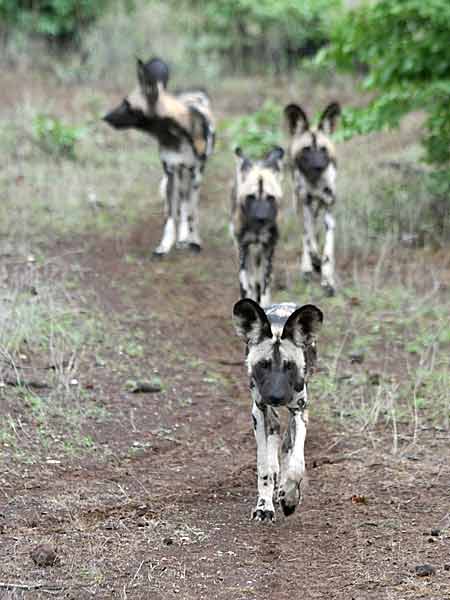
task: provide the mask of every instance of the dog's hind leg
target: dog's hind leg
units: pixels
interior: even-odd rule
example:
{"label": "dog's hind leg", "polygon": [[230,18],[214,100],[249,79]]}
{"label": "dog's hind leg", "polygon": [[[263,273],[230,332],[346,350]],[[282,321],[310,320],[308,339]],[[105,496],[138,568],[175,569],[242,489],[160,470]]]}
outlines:
{"label": "dog's hind leg", "polygon": [[199,233],[199,225],[198,206],[199,190],[201,182],[201,174],[198,166],[192,167],[185,167],[182,176],[182,189],[180,195],[180,222],[178,236],[178,246],[185,247],[197,252],[201,252],[201,243]]}
{"label": "dog's hind leg", "polygon": [[189,222],[191,207],[190,209],[191,181],[191,176],[190,169],[181,164],[178,168],[179,174],[179,222],[177,238],[177,247],[181,248],[185,248],[189,246],[190,232]]}
{"label": "dog's hind leg", "polygon": [[202,246],[199,230],[199,202],[200,188],[202,181],[204,164],[197,165],[191,169],[191,178],[192,178],[190,190],[190,213],[189,218],[191,219],[189,223],[190,231],[190,244],[192,249],[200,251]]}

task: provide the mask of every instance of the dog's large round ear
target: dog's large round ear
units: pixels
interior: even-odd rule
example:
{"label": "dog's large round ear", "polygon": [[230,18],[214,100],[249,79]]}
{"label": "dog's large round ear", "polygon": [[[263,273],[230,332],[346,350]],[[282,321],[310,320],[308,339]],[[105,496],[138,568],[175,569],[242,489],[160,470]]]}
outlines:
{"label": "dog's large round ear", "polygon": [[307,116],[305,112],[299,105],[295,104],[288,104],[284,109],[284,116],[288,126],[289,132],[292,136],[297,133],[301,133],[309,129],[309,121]]}
{"label": "dog's large round ear", "polygon": [[297,346],[307,345],[313,343],[322,325],[323,319],[323,313],[319,308],[312,304],[308,304],[301,307],[292,313],[286,322],[283,329],[282,335],[282,339],[289,339]]}
{"label": "dog's large round ear", "polygon": [[236,162],[236,167],[239,172],[243,174],[248,172],[252,166],[252,162],[244,153],[240,147],[236,147],[234,151],[235,158]]}
{"label": "dog's large round ear", "polygon": [[246,298],[239,301],[233,306],[233,323],[236,331],[239,336],[244,338],[249,344],[256,344],[260,342],[265,338],[272,338],[272,333],[269,321],[264,311],[258,303],[250,299]]}
{"label": "dog's large round ear", "polygon": [[170,72],[169,67],[166,62],[158,57],[153,57],[145,64],[145,68],[148,75],[153,81],[158,81],[162,83],[164,88],[167,88],[167,84],[170,76]]}
{"label": "dog's large round ear", "polygon": [[283,167],[283,160],[285,153],[283,148],[279,146],[275,146],[272,150],[269,151],[264,159],[264,165],[269,168],[277,172],[281,172]]}
{"label": "dog's large round ear", "polygon": [[149,70],[147,66],[141,59],[137,57],[136,60],[137,75],[139,86],[147,101],[154,105],[158,97],[158,91],[157,80],[155,80],[152,74]]}
{"label": "dog's large round ear", "polygon": [[137,77],[140,85],[143,87],[146,85],[148,77],[146,71],[144,62],[138,57],[136,57],[136,67]]}
{"label": "dog's large round ear", "polygon": [[322,131],[327,135],[331,134],[335,131],[338,119],[341,114],[341,108],[339,102],[331,102],[325,109],[322,114],[319,120],[318,129]]}

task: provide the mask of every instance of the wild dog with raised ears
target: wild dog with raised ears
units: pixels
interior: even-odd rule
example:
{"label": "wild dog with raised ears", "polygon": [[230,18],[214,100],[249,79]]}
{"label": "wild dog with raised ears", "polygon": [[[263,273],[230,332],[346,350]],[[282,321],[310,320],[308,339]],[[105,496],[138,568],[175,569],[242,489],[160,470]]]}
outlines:
{"label": "wild dog with raised ears", "polygon": [[271,278],[273,257],[278,237],[277,217],[282,196],[282,164],[284,153],[283,148],[277,147],[269,152],[263,160],[253,162],[245,156],[240,148],[235,149],[236,161],[236,172],[234,185],[232,191],[231,226],[238,250],[240,267],[239,273],[241,298],[250,298],[267,307],[271,301]]}
{"label": "wild dog with raised ears", "polygon": [[165,62],[158,58],[154,58],[144,64],[139,58],[137,64],[138,86],[120,105],[105,116],[104,120],[116,129],[138,129],[156,138],[165,176],[161,183],[160,190],[166,202],[166,218],[162,240],[153,253],[160,256],[167,254],[175,244],[179,247],[197,251],[201,250],[198,209],[199,191],[206,162],[212,152],[214,143],[214,127],[208,95],[203,91],[191,91],[173,95],[166,90],[169,77],[169,69]]}
{"label": "wild dog with raised ears", "polygon": [[[252,513],[252,519],[259,521],[273,521],[275,517],[274,500],[278,501],[285,516],[293,514],[301,499],[301,485],[305,475],[304,447],[308,417],[308,406],[307,383],[313,371],[316,355],[316,336],[322,325],[323,315],[319,308],[309,304],[301,307],[288,303],[273,305],[264,311],[260,305],[250,299],[242,299],[235,304],[233,310],[233,320],[236,331],[247,342],[247,365],[253,402],[252,415],[257,448],[258,495],[256,506]],[[284,406],[289,412],[287,429],[282,442],[278,410]],[[278,461],[281,452],[281,469]]]}
{"label": "wild dog with raised ears", "polygon": [[[334,102],[327,106],[321,116],[317,127],[311,127],[307,115],[298,104],[290,104],[285,107],[284,112],[291,137],[289,153],[290,166],[293,178],[297,209],[298,213],[303,212],[303,244],[301,264],[301,273],[306,280],[311,278],[313,270],[321,274],[321,284],[328,295],[335,295],[335,267],[334,238],[335,222],[332,212],[336,197],[336,157],[335,148],[329,136],[334,132],[341,110],[338,103]],[[320,254],[315,231],[319,215],[323,215],[323,222],[325,230],[323,249]]]}

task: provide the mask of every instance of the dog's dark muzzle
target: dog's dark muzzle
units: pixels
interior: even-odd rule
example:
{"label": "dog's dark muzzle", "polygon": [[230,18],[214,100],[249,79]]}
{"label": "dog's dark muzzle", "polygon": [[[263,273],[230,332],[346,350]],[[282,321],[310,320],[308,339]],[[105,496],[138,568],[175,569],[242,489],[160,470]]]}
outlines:
{"label": "dog's dark muzzle", "polygon": [[265,200],[257,200],[252,204],[247,213],[249,222],[251,229],[256,231],[271,224],[275,224],[276,218],[276,209],[272,202]]}
{"label": "dog's dark muzzle", "polygon": [[126,101],[123,101],[119,106],[108,113],[102,119],[111,126],[117,129],[123,129],[132,127],[136,125],[136,117],[132,114]]}
{"label": "dog's dark muzzle", "polygon": [[318,152],[317,154],[313,153],[310,153],[305,156],[303,156],[296,162],[299,169],[305,176],[310,183],[315,184],[317,183],[322,175],[329,165],[330,161],[323,153]]}
{"label": "dog's dark muzzle", "polygon": [[290,389],[288,378],[283,371],[272,373],[272,374],[265,387],[263,397],[266,403],[267,404],[275,407],[279,406],[283,406],[289,403],[291,394],[289,393]]}

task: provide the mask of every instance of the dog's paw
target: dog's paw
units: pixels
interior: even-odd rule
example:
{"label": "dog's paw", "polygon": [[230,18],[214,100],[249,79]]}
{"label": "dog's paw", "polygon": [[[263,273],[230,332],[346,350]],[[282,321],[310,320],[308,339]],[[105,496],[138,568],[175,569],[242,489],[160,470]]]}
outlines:
{"label": "dog's paw", "polygon": [[251,518],[253,521],[262,522],[274,522],[275,520],[275,514],[274,510],[269,510],[257,508],[256,509],[252,511],[252,515]]}
{"label": "dog's paw", "polygon": [[162,250],[159,246],[153,250],[151,255],[154,260],[159,260],[164,258],[168,255],[168,251],[166,251]]}
{"label": "dog's paw", "polygon": [[252,512],[251,519],[255,521],[264,522],[275,522],[275,513],[273,503],[270,499],[270,501],[264,498],[259,498],[256,507]]}
{"label": "dog's paw", "polygon": [[280,501],[280,505],[283,512],[284,516],[289,516],[295,512],[299,503],[297,502],[296,502],[292,504],[288,503],[285,499],[281,499]]}
{"label": "dog's paw", "polygon": [[300,503],[302,499],[301,486],[301,481],[297,482],[292,480],[288,480],[285,484],[280,490],[278,496],[278,501],[282,510],[284,515],[288,516],[294,513],[297,507]]}
{"label": "dog's paw", "polygon": [[301,278],[305,283],[309,283],[312,281],[313,275],[312,271],[301,271]]}
{"label": "dog's paw", "polygon": [[327,297],[332,297],[335,295],[336,291],[334,287],[330,284],[325,282],[326,283],[322,283],[321,286],[324,292]]}
{"label": "dog's paw", "polygon": [[201,252],[202,248],[201,244],[197,242],[185,240],[186,241],[178,241],[176,244],[176,249],[182,251],[189,251],[194,254],[198,254]]}
{"label": "dog's paw", "polygon": [[202,250],[202,245],[196,242],[190,242],[188,246],[189,250],[193,253],[195,254],[199,254]]}

